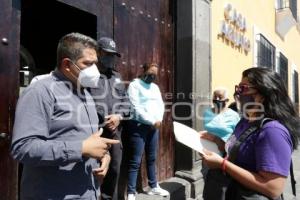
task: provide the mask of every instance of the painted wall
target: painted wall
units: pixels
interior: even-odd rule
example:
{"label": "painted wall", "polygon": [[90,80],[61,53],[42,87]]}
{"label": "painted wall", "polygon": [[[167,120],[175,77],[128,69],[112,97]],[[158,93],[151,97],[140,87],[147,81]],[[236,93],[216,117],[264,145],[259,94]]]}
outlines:
{"label": "painted wall", "polygon": [[[275,46],[276,50],[281,52],[288,58],[289,72],[289,89],[291,94],[292,82],[292,69],[295,69],[299,74],[300,70],[300,58],[299,54],[300,50],[300,33],[294,25],[285,36],[283,41],[275,31],[276,21],[275,22],[276,10],[275,8],[276,0],[242,0],[244,1],[236,0],[216,0],[212,2],[212,31],[212,89],[219,86],[223,86],[228,88],[231,101],[234,90],[234,85],[239,83],[242,71],[247,68],[252,66],[256,66],[257,54],[255,50],[255,35],[261,33]],[[232,8],[237,10],[246,20],[247,28],[244,33],[244,36],[249,39],[251,46],[250,52],[246,53],[242,50],[232,46],[232,44],[222,39],[222,37],[218,36],[221,31],[221,21],[225,21],[224,12],[224,8],[229,2],[232,6]]]}

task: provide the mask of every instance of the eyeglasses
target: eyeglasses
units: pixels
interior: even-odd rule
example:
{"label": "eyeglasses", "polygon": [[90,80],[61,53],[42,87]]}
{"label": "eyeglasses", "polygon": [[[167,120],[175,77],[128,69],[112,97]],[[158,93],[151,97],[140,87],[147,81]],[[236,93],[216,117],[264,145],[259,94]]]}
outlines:
{"label": "eyeglasses", "polygon": [[235,93],[238,94],[242,94],[248,91],[249,91],[250,88],[254,88],[255,87],[251,86],[245,84],[241,84],[239,85],[235,85]]}

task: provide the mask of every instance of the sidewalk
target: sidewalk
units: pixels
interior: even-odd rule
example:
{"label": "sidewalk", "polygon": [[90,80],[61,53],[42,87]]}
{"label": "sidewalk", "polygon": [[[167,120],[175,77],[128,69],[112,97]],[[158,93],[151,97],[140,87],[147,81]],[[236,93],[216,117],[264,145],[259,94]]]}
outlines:
{"label": "sidewalk", "polygon": [[[161,187],[169,191],[171,195],[169,196],[171,197],[150,196],[146,194],[141,193],[137,195],[137,200],[202,200],[201,196],[195,199],[190,198],[191,190],[191,185],[188,181],[175,177],[173,177],[169,179],[160,184]],[[294,197],[292,193],[291,183],[290,180],[290,176],[288,179],[286,183],[284,194],[284,200],[300,200],[300,147],[299,145],[297,152],[296,150],[293,154],[293,158],[294,174],[296,182],[297,182],[296,187],[296,191],[297,197]],[[203,188],[203,183],[199,185]]]}

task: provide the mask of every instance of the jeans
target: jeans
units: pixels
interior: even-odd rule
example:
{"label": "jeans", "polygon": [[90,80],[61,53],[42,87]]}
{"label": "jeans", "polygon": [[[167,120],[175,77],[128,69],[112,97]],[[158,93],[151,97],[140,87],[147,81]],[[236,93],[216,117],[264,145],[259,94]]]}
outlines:
{"label": "jeans", "polygon": [[129,156],[128,154],[129,159],[128,166],[128,183],[127,194],[135,194],[136,190],[136,184],[138,172],[141,163],[144,150],[145,148],[145,153],[147,168],[148,183],[151,188],[155,188],[157,184],[156,175],[156,167],[155,165],[157,149],[158,142],[158,138],[159,130],[153,127],[154,126],[142,124],[136,121],[130,121],[128,129],[128,150]]}

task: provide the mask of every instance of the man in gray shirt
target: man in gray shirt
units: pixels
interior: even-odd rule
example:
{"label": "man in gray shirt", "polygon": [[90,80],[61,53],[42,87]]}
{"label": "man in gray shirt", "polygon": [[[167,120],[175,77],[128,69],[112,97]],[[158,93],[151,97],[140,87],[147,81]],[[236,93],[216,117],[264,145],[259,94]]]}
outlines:
{"label": "man in gray shirt", "polygon": [[[23,164],[23,169],[21,185],[21,200],[50,200],[73,199],[96,200],[100,197],[99,184],[97,178],[102,171],[110,162],[110,157],[107,152],[111,145],[118,143],[118,140],[113,140],[100,137],[102,131],[98,131],[98,118],[93,99],[89,93],[85,88],[96,87],[100,74],[96,66],[97,60],[97,43],[91,38],[78,33],[72,33],[64,36],[59,42],[57,50],[57,69],[49,76],[32,84],[24,90],[18,102],[15,118],[11,150],[13,157]],[[101,160],[101,166],[98,165]]]}

